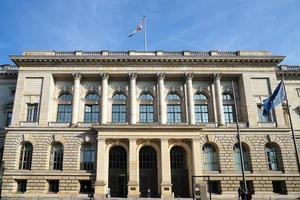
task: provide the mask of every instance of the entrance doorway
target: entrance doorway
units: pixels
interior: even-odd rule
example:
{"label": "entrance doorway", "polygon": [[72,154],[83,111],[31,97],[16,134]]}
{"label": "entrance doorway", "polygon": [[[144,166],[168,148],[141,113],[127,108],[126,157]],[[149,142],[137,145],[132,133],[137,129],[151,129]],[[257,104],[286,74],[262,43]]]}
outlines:
{"label": "entrance doorway", "polygon": [[174,146],[171,150],[170,152],[171,168],[171,172],[172,190],[174,193],[174,197],[189,197],[189,191],[188,172],[187,163],[186,152],[182,147],[178,146]]}
{"label": "entrance doorway", "polygon": [[109,155],[109,185],[111,197],[127,197],[127,181],[128,183],[127,176],[127,153],[125,149],[123,147],[119,146],[115,146],[110,150]]}
{"label": "entrance doorway", "polygon": [[157,163],[157,155],[155,149],[149,146],[144,146],[146,147],[142,147],[139,153],[139,169],[140,177],[139,181],[140,185],[140,189],[141,197],[158,197],[158,192]]}

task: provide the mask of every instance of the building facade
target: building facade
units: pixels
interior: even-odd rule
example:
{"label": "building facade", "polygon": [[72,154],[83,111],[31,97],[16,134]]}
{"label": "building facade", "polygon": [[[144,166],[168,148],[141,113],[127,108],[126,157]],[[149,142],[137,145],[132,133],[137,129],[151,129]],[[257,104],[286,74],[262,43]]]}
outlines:
{"label": "building facade", "polygon": [[[281,71],[277,66],[285,57],[272,55],[269,51],[236,51],[232,52],[212,51],[207,52],[193,51],[152,51],[144,52],[134,51],[114,52],[108,51],[90,52],[78,51],[72,52],[36,51],[10,57],[18,67],[18,79],[12,79],[10,88],[16,87],[11,124],[5,129],[2,194],[4,197],[45,196],[61,197],[69,195],[78,196],[89,191],[95,183],[95,194],[99,197],[154,197],[160,198],[181,197],[192,197],[195,184],[219,197],[235,197],[241,181],[241,163],[235,122],[239,121],[248,189],[258,198],[267,196],[296,198],[300,196],[300,179],[295,154],[295,150],[286,114],[287,106],[277,106],[267,118],[262,115],[261,102],[275,90]],[[299,106],[299,96],[294,95],[299,87],[299,72],[286,82],[292,97]],[[299,136],[299,112],[291,111]],[[238,103],[234,104],[234,95]]]}

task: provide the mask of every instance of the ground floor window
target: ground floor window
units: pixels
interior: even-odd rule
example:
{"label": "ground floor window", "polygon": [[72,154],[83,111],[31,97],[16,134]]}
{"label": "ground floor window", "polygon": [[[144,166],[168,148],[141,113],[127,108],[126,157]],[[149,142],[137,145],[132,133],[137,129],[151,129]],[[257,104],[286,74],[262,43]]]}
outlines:
{"label": "ground floor window", "polygon": [[92,185],[90,180],[83,180],[79,181],[80,183],[80,193],[90,193],[91,191]]}
{"label": "ground floor window", "polygon": [[220,194],[222,193],[221,186],[221,182],[219,181],[209,181],[208,184],[208,192],[214,194]]}
{"label": "ground floor window", "polygon": [[59,190],[59,180],[48,180],[48,192],[53,193],[57,193]]}
{"label": "ground floor window", "polygon": [[285,181],[272,181],[273,191],[274,193],[283,194],[287,194],[286,184]]}
{"label": "ground floor window", "polygon": [[[247,179],[246,183],[247,191],[248,191],[252,194],[254,194],[255,193],[253,181],[248,181]],[[240,185],[243,189],[243,181],[240,181]]]}
{"label": "ground floor window", "polygon": [[17,180],[17,192],[21,193],[25,193],[27,189],[27,180]]}

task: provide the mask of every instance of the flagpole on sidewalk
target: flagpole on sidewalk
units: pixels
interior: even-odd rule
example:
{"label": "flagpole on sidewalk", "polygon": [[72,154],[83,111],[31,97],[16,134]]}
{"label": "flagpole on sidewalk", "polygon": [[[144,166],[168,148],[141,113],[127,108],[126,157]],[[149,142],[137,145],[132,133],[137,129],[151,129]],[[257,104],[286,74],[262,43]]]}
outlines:
{"label": "flagpole on sidewalk", "polygon": [[290,127],[291,129],[293,142],[295,150],[295,154],[297,163],[298,170],[300,173],[300,167],[299,154],[297,146],[295,134],[292,122],[290,111],[289,105],[288,98],[285,85],[284,79],[284,75],[282,73],[282,81],[283,85],[286,98],[287,108],[289,119]]}
{"label": "flagpole on sidewalk", "polygon": [[147,39],[146,26],[146,16],[144,16],[144,51],[147,51]]}
{"label": "flagpole on sidewalk", "polygon": [[233,81],[232,82],[232,86],[233,94],[234,104],[236,119],[237,136],[238,141],[239,145],[240,152],[241,164],[242,176],[243,182],[242,187],[244,190],[245,192],[247,189],[245,173],[245,168],[244,164],[243,151],[242,144],[240,138],[240,134],[239,121],[237,105],[235,93],[235,89]]}

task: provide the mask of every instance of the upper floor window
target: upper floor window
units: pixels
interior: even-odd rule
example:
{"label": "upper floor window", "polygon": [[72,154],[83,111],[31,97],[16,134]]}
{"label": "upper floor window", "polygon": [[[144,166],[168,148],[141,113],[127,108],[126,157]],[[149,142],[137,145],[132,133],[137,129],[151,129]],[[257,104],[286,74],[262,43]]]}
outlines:
{"label": "upper floor window", "polygon": [[83,170],[94,170],[95,164],[95,150],[94,146],[90,143],[84,143],[81,148],[81,154],[80,169]]}
{"label": "upper floor window", "polygon": [[120,93],[118,93],[114,95],[112,99],[113,100],[112,107],[112,122],[115,123],[125,123],[128,121],[127,118],[127,98],[124,94]]}
{"label": "upper floor window", "polygon": [[202,93],[197,93],[194,95],[195,107],[195,119],[197,123],[208,123],[209,119],[208,104],[208,100],[207,96]]}
{"label": "upper floor window", "polygon": [[72,95],[68,93],[64,93],[60,95],[58,99],[58,105],[57,118],[57,122],[66,123],[71,123],[72,117]]}
{"label": "upper floor window", "polygon": [[154,104],[152,95],[148,94],[150,93],[145,93],[140,96],[140,104],[139,108],[140,116],[139,114],[140,122],[143,123],[153,123],[154,121]]}
{"label": "upper floor window", "polygon": [[31,169],[32,155],[33,148],[31,143],[29,142],[27,142],[23,144],[20,151],[19,170],[20,169],[25,169],[29,170]]}
{"label": "upper floor window", "polygon": [[203,147],[203,152],[204,166],[204,170],[207,171],[219,171],[219,158],[217,148],[213,145],[209,143],[206,143]]}
{"label": "upper floor window", "polygon": [[98,94],[94,93],[91,93],[87,95],[85,99],[85,109],[84,122],[91,123],[95,123],[99,122],[99,99],[100,99]]}
{"label": "upper floor window", "polygon": [[57,170],[62,170],[63,164],[63,158],[64,148],[62,144],[58,142],[57,143],[53,143],[51,147],[50,158],[50,169]]}
{"label": "upper floor window", "polygon": [[263,113],[264,107],[260,104],[257,105],[258,112],[258,116],[259,122],[267,123],[268,122],[272,122],[272,115],[271,117],[272,110],[267,116],[263,115]]}
{"label": "upper floor window", "polygon": [[233,123],[236,119],[234,106],[234,102],[233,98],[231,94],[226,93],[222,95],[223,103],[223,107],[224,117],[225,123]]}
{"label": "upper floor window", "polygon": [[[242,143],[242,150],[243,154],[244,166],[245,171],[251,171],[252,169],[250,153],[249,147],[247,146],[245,145],[247,144]],[[241,165],[241,164],[240,147],[238,143],[234,145],[234,154],[236,169],[240,171],[242,170]]]}
{"label": "upper floor window", "polygon": [[278,145],[274,143],[267,143],[265,146],[266,153],[268,166],[269,170],[276,171],[282,170],[282,165],[281,163],[282,159],[280,149]]}
{"label": "upper floor window", "polygon": [[27,120],[25,121],[30,122],[36,122],[38,119],[38,104],[36,103],[32,104],[28,103],[27,106]]}
{"label": "upper floor window", "polygon": [[180,96],[175,93],[169,93],[167,97],[167,119],[168,123],[181,123],[182,121],[182,115],[181,100]]}
{"label": "upper floor window", "polygon": [[12,111],[7,111],[6,114],[6,127],[9,127],[11,125],[12,115]]}

